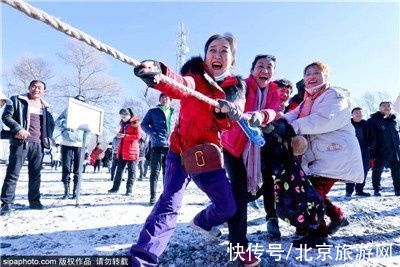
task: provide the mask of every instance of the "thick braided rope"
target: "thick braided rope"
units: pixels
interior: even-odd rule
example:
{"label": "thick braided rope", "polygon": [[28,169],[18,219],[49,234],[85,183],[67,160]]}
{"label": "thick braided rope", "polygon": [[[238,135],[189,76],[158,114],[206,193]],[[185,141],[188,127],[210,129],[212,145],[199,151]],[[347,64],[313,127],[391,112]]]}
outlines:
{"label": "thick braided rope", "polygon": [[[100,51],[104,52],[121,61],[134,67],[140,65],[140,62],[105,44],[83,32],[65,23],[41,10],[36,8],[21,0],[2,0],[0,1],[24,13],[28,16],[45,23],[57,30],[62,32],[69,36],[82,41]],[[200,93],[177,82],[162,74],[160,80],[204,102],[216,107],[218,106],[218,102]]]}

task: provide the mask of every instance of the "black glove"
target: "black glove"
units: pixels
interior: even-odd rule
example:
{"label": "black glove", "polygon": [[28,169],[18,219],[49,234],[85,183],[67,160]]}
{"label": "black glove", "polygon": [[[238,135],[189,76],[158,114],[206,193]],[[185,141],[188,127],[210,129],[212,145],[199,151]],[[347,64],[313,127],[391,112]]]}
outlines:
{"label": "black glove", "polygon": [[222,113],[226,113],[230,119],[237,121],[239,121],[242,117],[242,113],[235,104],[226,100],[222,99],[221,99],[219,100],[218,101],[219,105],[219,109],[220,109]]}
{"label": "black glove", "polygon": [[296,135],[294,130],[292,126],[284,119],[279,119],[267,125],[267,126],[263,128],[263,132],[267,134],[277,135],[284,139],[290,138]]}
{"label": "black glove", "polygon": [[251,117],[249,121],[248,120],[249,125],[253,127],[257,127],[261,126],[261,125],[265,119],[265,115],[264,113],[260,111],[256,111],[251,114]]}
{"label": "black glove", "polygon": [[134,68],[134,74],[138,77],[142,79],[147,85],[149,87],[151,87],[159,83],[159,79],[158,78],[161,73],[162,73],[160,64],[158,61],[150,60],[144,60],[146,61],[142,61],[140,65]]}

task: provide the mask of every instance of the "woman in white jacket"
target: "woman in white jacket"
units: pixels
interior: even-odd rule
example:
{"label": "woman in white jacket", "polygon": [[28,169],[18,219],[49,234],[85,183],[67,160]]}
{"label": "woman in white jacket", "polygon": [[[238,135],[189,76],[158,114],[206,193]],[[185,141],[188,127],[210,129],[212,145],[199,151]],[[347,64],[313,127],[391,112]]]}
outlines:
{"label": "woman in white jacket", "polygon": [[351,124],[351,113],[348,90],[336,87],[332,87],[327,83],[328,69],[323,62],[313,62],[304,68],[304,78],[306,90],[303,102],[295,109],[285,114],[284,118],[290,123],[297,134],[305,136],[308,141],[308,149],[302,157],[302,167],[316,190],[320,193],[326,206],[326,214],[331,220],[329,225],[322,219],[319,227],[299,240],[295,240],[294,245],[298,247],[302,244],[306,244],[309,248],[320,244],[327,243],[328,234],[333,234],[341,227],[349,224],[340,208],[332,203],[326,196],[336,181],[359,183],[363,181],[363,168],[360,148],[356,138],[354,128]]}

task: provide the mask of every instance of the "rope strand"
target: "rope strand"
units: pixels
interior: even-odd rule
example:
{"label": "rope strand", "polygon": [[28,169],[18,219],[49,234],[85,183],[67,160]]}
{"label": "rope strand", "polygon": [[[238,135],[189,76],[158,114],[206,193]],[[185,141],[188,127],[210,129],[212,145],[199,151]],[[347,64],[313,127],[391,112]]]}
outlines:
{"label": "rope strand", "polygon": [[[114,48],[107,45],[85,33],[69,25],[39,9],[34,7],[27,3],[21,0],[2,0],[0,1],[24,13],[30,17],[43,22],[57,30],[62,32],[69,36],[84,42],[90,46],[115,58],[134,67],[140,65],[139,61],[126,55]],[[217,101],[206,96],[171,79],[161,73],[161,81],[162,81],[194,97],[215,107],[219,106]]]}

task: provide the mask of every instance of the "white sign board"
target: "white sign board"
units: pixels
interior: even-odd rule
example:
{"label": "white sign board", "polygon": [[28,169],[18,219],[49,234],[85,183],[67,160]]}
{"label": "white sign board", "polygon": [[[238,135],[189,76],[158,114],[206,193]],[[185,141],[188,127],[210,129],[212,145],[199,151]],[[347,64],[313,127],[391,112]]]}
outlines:
{"label": "white sign board", "polygon": [[73,98],[69,98],[68,104],[67,123],[68,128],[85,130],[89,130],[92,134],[101,135],[102,133],[103,126],[104,110]]}

